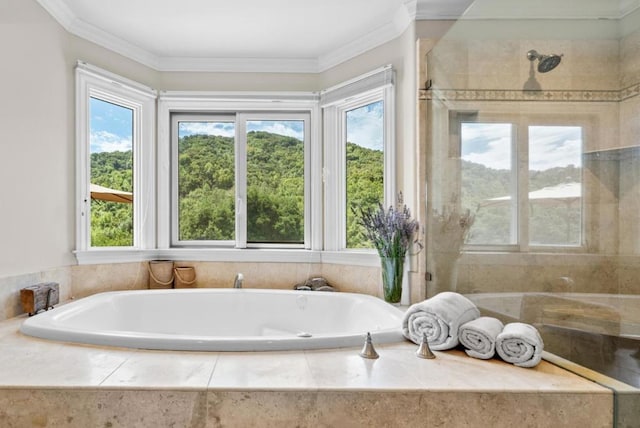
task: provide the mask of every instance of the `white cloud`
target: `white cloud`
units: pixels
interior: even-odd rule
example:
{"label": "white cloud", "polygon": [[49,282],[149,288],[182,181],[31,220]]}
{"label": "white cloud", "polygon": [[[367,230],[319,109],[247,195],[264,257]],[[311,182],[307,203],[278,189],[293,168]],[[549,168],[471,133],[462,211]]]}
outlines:
{"label": "white cloud", "polygon": [[[581,166],[582,141],[580,127],[560,126],[530,126],[529,131],[529,160],[530,170],[541,171],[556,167],[565,167],[572,164],[577,167]],[[463,142],[462,153],[462,159],[496,169],[510,169],[511,147],[511,124],[489,124],[475,123],[473,124],[463,124],[462,133]]]}
{"label": "white cloud", "polygon": [[493,169],[511,169],[511,125],[502,123],[485,124],[469,123],[465,123],[462,127],[462,159],[468,161],[480,164]]}
{"label": "white cloud", "polygon": [[121,136],[105,131],[95,131],[90,133],[90,145],[91,153],[107,152],[124,151],[132,150],[132,140],[131,136]]}
{"label": "white cloud", "polygon": [[[196,135],[207,135],[227,137],[235,137],[235,124],[232,122],[180,122],[179,136]],[[292,137],[302,141],[304,137],[303,122],[297,121],[247,121],[247,131],[262,131]]]}
{"label": "white cloud", "polygon": [[541,171],[556,167],[564,167],[571,164],[577,167],[581,166],[582,141],[581,138],[581,127],[575,127],[537,126],[535,127],[530,127],[529,138],[529,162],[531,170]]}
{"label": "white cloud", "polygon": [[509,123],[462,123],[462,130],[465,141],[482,139],[487,140],[497,138],[510,137],[512,125]]}
{"label": "white cloud", "polygon": [[509,137],[501,137],[503,138],[494,139],[486,142],[486,150],[482,152],[473,152],[466,155],[462,156],[463,160],[480,164],[492,169],[505,170],[511,169],[511,163],[510,146],[511,142]]}
{"label": "white cloud", "polygon": [[231,122],[180,122],[179,127],[179,136],[181,137],[189,135],[209,135],[227,137],[235,137],[235,125]]}
{"label": "white cloud", "polygon": [[304,139],[304,135],[303,122],[299,121],[249,121],[247,124],[248,131],[260,131],[291,137],[303,141]]}
{"label": "white cloud", "polygon": [[374,150],[383,150],[384,132],[383,107],[382,101],[367,105],[347,112],[347,141]]}

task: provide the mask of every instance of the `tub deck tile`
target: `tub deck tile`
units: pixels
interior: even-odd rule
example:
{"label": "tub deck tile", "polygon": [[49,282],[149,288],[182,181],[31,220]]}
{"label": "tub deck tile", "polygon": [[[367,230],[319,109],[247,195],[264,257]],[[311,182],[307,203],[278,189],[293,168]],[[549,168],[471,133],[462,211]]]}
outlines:
{"label": "tub deck tile", "polygon": [[65,426],[74,427],[103,426],[117,427],[176,426],[209,427],[232,426],[298,426],[303,427],[344,426],[497,427],[528,426],[603,427],[613,425],[613,395],[610,390],[544,361],[533,369],[520,368],[496,359],[488,361],[473,359],[460,350],[437,352],[435,360],[422,360],[415,356],[416,345],[408,342],[375,346],[381,358],[367,361],[358,356],[360,348],[280,352],[228,353],[204,352],[152,351],[64,343],[32,338],[19,334],[20,318],[0,322],[0,427],[42,426],[47,427]]}
{"label": "tub deck tile", "polygon": [[224,390],[317,390],[317,384],[308,365],[304,352],[224,352],[219,354],[217,363],[209,384],[209,389]]}
{"label": "tub deck tile", "polygon": [[131,353],[128,359],[103,381],[100,385],[108,388],[121,387],[126,387],[152,389],[165,389],[178,388],[182,390],[189,389],[202,390],[206,389],[218,359],[218,353],[194,352],[178,352],[148,351],[142,350]]}

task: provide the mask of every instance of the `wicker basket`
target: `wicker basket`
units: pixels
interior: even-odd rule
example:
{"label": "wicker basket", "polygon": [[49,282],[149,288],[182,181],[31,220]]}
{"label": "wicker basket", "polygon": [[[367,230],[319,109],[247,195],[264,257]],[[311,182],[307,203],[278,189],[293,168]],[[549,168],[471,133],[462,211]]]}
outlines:
{"label": "wicker basket", "polygon": [[174,276],[175,280],[174,284],[175,288],[196,288],[196,275],[194,267],[174,267]]}
{"label": "wicker basket", "polygon": [[169,260],[154,260],[148,262],[149,280],[148,284],[150,289],[162,289],[173,288],[174,282],[173,262]]}

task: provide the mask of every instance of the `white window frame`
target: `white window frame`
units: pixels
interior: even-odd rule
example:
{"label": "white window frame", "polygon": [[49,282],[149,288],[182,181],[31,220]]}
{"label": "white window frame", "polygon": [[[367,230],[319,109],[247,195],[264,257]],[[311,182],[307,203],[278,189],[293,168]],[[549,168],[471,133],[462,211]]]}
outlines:
{"label": "white window frame", "polygon": [[[177,113],[171,115],[171,199],[172,203],[171,208],[171,247],[233,247],[235,242],[232,240],[179,240],[179,226],[178,179],[179,175],[178,148],[178,128],[179,122],[231,122],[236,123],[236,117],[234,113],[228,114],[190,114]],[[236,124],[235,129],[235,136],[234,140],[237,146],[237,140],[238,132]],[[238,174],[236,173],[235,183],[236,193],[237,195],[237,180]],[[235,161],[234,170],[238,168],[237,158]],[[237,157],[237,147],[236,149],[234,158]]]}
{"label": "white window frame", "polygon": [[[344,119],[339,119],[348,110],[380,100],[384,102],[384,181],[385,204],[395,203],[396,197],[394,72],[390,64],[321,92],[238,92],[164,91],[160,93],[146,86],[80,61],[76,68],[76,248],[74,252],[79,264],[131,262],[165,258],[180,261],[330,263],[378,267],[379,262],[374,250],[345,250],[346,236],[339,237],[337,231],[346,229],[346,210],[344,200],[346,185],[344,173],[346,140],[340,137],[345,128]],[[257,112],[260,119],[279,112],[308,114],[309,122],[305,129],[309,134],[309,147],[305,149],[305,248],[274,248],[268,244],[235,248],[198,247],[182,248],[171,245],[172,189],[171,118],[172,112],[223,114],[233,113],[250,117]],[[134,203],[134,245],[130,247],[90,247],[90,128],[89,101],[92,96],[131,108],[134,113],[133,157]]]}
{"label": "white window frame", "polygon": [[[520,228],[523,239],[520,247],[520,251],[533,252],[586,252],[589,239],[587,232],[591,228],[587,226],[591,221],[591,215],[588,210],[589,203],[585,202],[589,199],[588,191],[585,185],[585,174],[584,155],[590,145],[588,140],[592,134],[592,122],[583,116],[568,118],[559,116],[533,115],[522,121],[522,132],[527,133],[523,138],[526,142],[526,155],[526,171],[520,172],[525,176],[520,179],[527,184],[520,201],[522,207],[526,207],[526,226]],[[541,127],[580,127],[582,131],[581,138],[581,177],[580,182],[581,186],[580,227],[580,244],[547,244],[531,243],[530,228],[529,202],[528,198],[530,181],[529,176],[529,156],[530,152],[529,131],[532,126]]]}
{"label": "white window frame", "polygon": [[582,165],[582,173],[581,184],[582,188],[581,225],[581,243],[561,245],[555,244],[531,244],[529,233],[530,222],[529,213],[529,128],[533,126],[574,126],[582,128],[582,154],[589,145],[588,139],[592,132],[592,124],[588,117],[582,116],[572,116],[564,118],[560,115],[551,116],[539,114],[532,114],[522,117],[516,115],[495,113],[487,114],[478,113],[473,120],[466,119],[463,111],[461,116],[453,115],[457,132],[454,145],[460,157],[461,142],[461,123],[507,123],[512,125],[511,153],[512,195],[512,236],[515,235],[515,244],[467,244],[463,247],[468,251],[539,252],[585,252],[587,246],[590,217],[585,200],[589,197],[585,189],[584,165]]}
{"label": "white window frame", "polygon": [[[311,249],[311,232],[312,228],[310,224],[311,214],[311,170],[310,166],[311,152],[311,121],[310,112],[286,112],[282,111],[256,112],[236,112],[224,114],[201,113],[197,115],[174,112],[171,116],[171,150],[172,176],[171,185],[172,189],[171,208],[171,247],[181,247],[258,248]],[[251,121],[299,121],[304,122],[304,214],[304,235],[302,244],[285,244],[251,243],[247,241],[247,181],[246,177],[247,169],[247,139],[246,124]],[[179,223],[178,196],[178,140],[177,125],[182,121],[234,122],[235,126],[235,204],[236,208],[235,223],[235,240],[180,240],[178,235]]]}
{"label": "white window frame", "polygon": [[[501,244],[466,244],[465,248],[475,251],[519,251],[522,238],[522,228],[520,194],[528,195],[526,189],[521,186],[519,162],[523,159],[520,159],[523,155],[528,163],[528,151],[522,151],[523,147],[518,133],[521,129],[520,119],[512,115],[484,114],[475,112],[471,114],[464,111],[449,115],[455,121],[454,126],[456,130],[455,138],[452,140],[455,156],[461,158],[462,144],[462,123],[507,124],[511,125],[510,158],[511,199],[510,208],[511,220],[510,229],[511,243]],[[457,182],[462,183],[460,175]],[[528,147],[525,141],[524,148]],[[459,174],[463,173],[460,168]],[[528,182],[524,185],[529,187]]]}
{"label": "white window frame", "polygon": [[389,65],[376,70],[324,91],[321,97],[321,105],[323,112],[325,168],[324,166],[325,196],[324,212],[325,216],[325,253],[322,260],[335,263],[354,263],[374,266],[380,263],[374,249],[350,249],[346,247],[346,129],[346,112],[379,101],[383,101],[384,123],[384,141],[383,146],[384,170],[384,206],[394,204],[397,198],[396,186],[395,143],[395,97],[393,68]]}
{"label": "white window frame", "polygon": [[[321,251],[322,247],[322,152],[319,125],[320,119],[317,93],[240,93],[218,92],[162,92],[158,102],[158,249],[162,254],[175,259],[192,259],[198,251],[197,259],[208,258],[229,261],[244,261],[251,257],[261,261],[319,261],[319,254],[299,253],[291,253],[297,249]],[[171,240],[172,230],[176,227],[171,214],[175,210],[171,189],[174,181],[172,171],[173,166],[171,137],[172,133],[171,122],[174,113],[186,114],[193,113],[202,113],[214,115],[236,114],[236,197],[242,201],[235,206],[242,221],[237,223],[236,240],[233,247],[216,247],[214,240],[190,248],[179,248],[181,243]],[[246,168],[246,152],[237,149],[246,143],[245,126],[246,120],[305,120],[305,169],[305,245],[246,244],[246,221],[244,231],[241,224],[246,218],[246,208],[243,181]],[[270,252],[241,256],[237,252],[248,248]]]}
{"label": "white window frame", "polygon": [[[238,118],[241,131],[238,136],[241,156],[238,160],[242,163],[235,169],[243,175],[237,182],[241,184],[237,189],[236,199],[240,202],[240,213],[239,217],[241,221],[236,224],[237,229],[236,248],[298,248],[311,249],[311,185],[312,181],[310,167],[311,149],[310,112],[300,113],[273,112],[269,113],[262,112],[258,113],[239,113]],[[247,224],[248,220],[246,208],[247,190],[246,176],[247,168],[247,140],[246,123],[250,121],[304,121],[304,127],[304,227],[303,244],[285,244],[251,243],[247,241]],[[320,174],[316,179],[320,182]]]}
{"label": "white window frame", "polygon": [[[101,253],[112,251],[130,251],[155,248],[155,171],[155,152],[154,148],[155,134],[155,102],[157,95],[156,91],[138,83],[80,61],[76,64],[76,256],[80,262],[100,261]],[[91,247],[91,223],[90,166],[90,98],[95,98],[131,109],[133,113],[133,222],[133,247]]]}

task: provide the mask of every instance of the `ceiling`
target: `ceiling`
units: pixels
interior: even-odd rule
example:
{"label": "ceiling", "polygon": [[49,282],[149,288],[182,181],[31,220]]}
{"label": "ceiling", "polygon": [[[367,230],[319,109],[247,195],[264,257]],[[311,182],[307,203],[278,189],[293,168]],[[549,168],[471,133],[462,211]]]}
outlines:
{"label": "ceiling", "polygon": [[226,71],[321,72],[401,35],[412,21],[428,19],[458,19],[463,13],[470,18],[563,18],[616,19],[638,8],[639,0],[479,0],[348,0],[153,0],[37,0],[67,31],[160,71]]}
{"label": "ceiling", "polygon": [[320,72],[399,36],[414,19],[456,19],[473,0],[190,0],[65,0],[37,0],[67,31],[161,71],[239,71]]}

